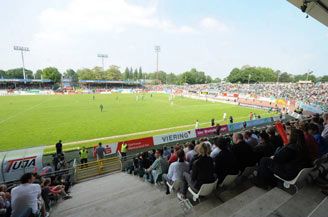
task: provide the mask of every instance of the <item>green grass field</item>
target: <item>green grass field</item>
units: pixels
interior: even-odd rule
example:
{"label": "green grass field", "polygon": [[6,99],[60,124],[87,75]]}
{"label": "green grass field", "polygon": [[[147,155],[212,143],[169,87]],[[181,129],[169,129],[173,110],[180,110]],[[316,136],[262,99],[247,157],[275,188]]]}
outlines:
{"label": "green grass field", "polygon": [[[224,112],[234,117],[235,122],[243,121],[248,119],[248,114],[252,111],[264,117],[271,116],[271,115],[262,110],[240,107],[228,104],[207,102],[194,99],[175,97],[173,107],[169,101],[169,96],[164,94],[153,94],[152,98],[148,93],[143,101],[140,93],[138,102],[135,94],[120,94],[102,95],[98,94],[93,101],[92,95],[61,95],[39,96],[6,96],[0,97],[0,150],[4,150],[43,145],[54,145],[60,138],[65,143],[84,140],[141,132],[187,125],[193,125],[198,118],[200,123],[209,122],[213,117],[216,120],[221,120],[223,116]],[[168,129],[162,132],[158,132],[154,133],[150,132],[136,136],[127,136],[123,138],[112,139],[108,139],[103,142],[111,142],[148,136],[162,134],[174,131],[179,131],[193,128],[193,126],[188,126],[180,129]],[[76,144],[64,148],[73,148],[82,145]],[[100,112],[100,104],[103,104],[104,108],[103,112]],[[96,142],[83,144],[89,146],[97,143]],[[202,124],[201,127],[209,126],[209,124]],[[47,150],[47,152],[52,152],[53,148]],[[221,125],[225,123],[220,121]]]}

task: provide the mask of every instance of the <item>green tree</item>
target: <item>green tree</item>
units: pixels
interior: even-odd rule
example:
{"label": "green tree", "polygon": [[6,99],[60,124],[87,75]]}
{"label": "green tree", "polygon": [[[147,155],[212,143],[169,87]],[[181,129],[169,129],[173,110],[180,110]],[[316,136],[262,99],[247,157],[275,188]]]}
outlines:
{"label": "green tree", "polygon": [[138,70],[136,68],[134,71],[133,78],[134,80],[138,80]]}
{"label": "green tree", "polygon": [[139,80],[143,79],[142,70],[141,66],[140,68],[139,66],[138,75],[138,79],[141,79]]}
{"label": "green tree", "polygon": [[53,81],[55,83],[60,83],[61,81],[61,75],[57,68],[53,67],[48,67],[44,69],[43,68],[42,75],[43,79],[49,79]]}
{"label": "green tree", "polygon": [[72,69],[67,69],[63,76],[64,78],[68,78],[71,79],[71,85],[76,86],[78,85],[79,80],[77,72],[76,72]]}
{"label": "green tree", "polygon": [[77,72],[79,80],[95,80],[95,76],[92,70],[87,68],[83,68],[85,69],[81,69],[77,70]]}
{"label": "green tree", "polygon": [[127,80],[125,81],[129,80],[130,77],[129,76],[130,72],[129,74],[129,69],[127,66],[123,74],[123,80]]}
{"label": "green tree", "polygon": [[206,83],[212,83],[212,79],[211,76],[207,75],[206,78],[205,84]]}
{"label": "green tree", "polygon": [[5,76],[6,72],[4,70],[0,70],[0,79],[5,78]]}
{"label": "green tree", "polygon": [[214,79],[213,82],[214,83],[220,83],[221,81],[222,80],[218,77]]}
{"label": "green tree", "polygon": [[[23,68],[17,68],[15,69],[11,69],[6,71],[5,78],[10,79],[23,79],[24,77],[23,72]],[[31,70],[25,69],[25,74],[27,79],[32,79],[34,78],[33,73]]]}
{"label": "green tree", "polygon": [[324,82],[328,82],[328,75],[325,75],[321,77],[319,81]]}
{"label": "green tree", "polygon": [[122,76],[118,66],[114,65],[112,65],[105,71],[106,79],[106,80],[117,81],[121,80],[122,78]]}
{"label": "green tree", "polygon": [[294,80],[293,75],[290,74],[286,72],[282,72],[284,73],[281,73],[279,78],[279,82],[293,82]]}
{"label": "green tree", "polygon": [[37,70],[34,76],[35,76],[35,79],[41,79],[42,77],[42,70],[38,69],[40,70]]}

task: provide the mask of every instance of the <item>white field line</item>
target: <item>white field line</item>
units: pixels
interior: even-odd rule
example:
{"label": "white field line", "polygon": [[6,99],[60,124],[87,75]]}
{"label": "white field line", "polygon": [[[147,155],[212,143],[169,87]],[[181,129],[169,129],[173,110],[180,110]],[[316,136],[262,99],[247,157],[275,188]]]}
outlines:
{"label": "white field line", "polygon": [[[97,138],[93,139],[78,141],[66,143],[63,144],[63,146],[68,146],[72,145],[81,144],[106,140],[120,138],[132,136],[140,135],[157,132],[165,131],[174,129],[178,129],[195,126],[195,124],[190,124],[192,125],[186,125],[173,127],[160,129],[148,131],[138,132],[129,134],[119,135],[108,137]],[[237,120],[249,117],[250,116],[245,116],[243,117],[238,117],[233,120]],[[45,149],[53,148],[56,146],[54,145],[50,145],[45,147],[47,148]],[[204,125],[209,123],[211,122],[202,122],[204,123],[200,123],[200,125]],[[268,113],[261,113],[261,116],[266,114]],[[219,122],[222,122],[224,120],[219,120]]]}
{"label": "white field line", "polygon": [[43,101],[42,101],[39,103],[28,108],[18,112],[15,114],[6,118],[6,119],[1,120],[0,123],[1,124],[11,119],[16,117],[21,114],[31,110],[46,102],[46,101],[50,101],[48,100],[51,98],[47,99]]}

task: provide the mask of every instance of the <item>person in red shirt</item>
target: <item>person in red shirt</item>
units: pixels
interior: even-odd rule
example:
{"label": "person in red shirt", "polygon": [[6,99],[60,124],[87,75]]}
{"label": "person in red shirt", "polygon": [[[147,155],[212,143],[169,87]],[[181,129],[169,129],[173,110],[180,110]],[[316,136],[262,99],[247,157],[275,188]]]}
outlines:
{"label": "person in red shirt", "polygon": [[170,157],[168,161],[169,163],[170,164],[177,161],[178,157],[177,153],[180,149],[180,146],[176,146],[174,149],[174,152]]}

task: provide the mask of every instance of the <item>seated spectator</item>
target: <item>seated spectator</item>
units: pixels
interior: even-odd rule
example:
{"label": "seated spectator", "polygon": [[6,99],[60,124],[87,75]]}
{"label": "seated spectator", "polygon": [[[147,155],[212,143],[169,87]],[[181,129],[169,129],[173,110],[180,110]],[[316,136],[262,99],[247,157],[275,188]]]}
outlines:
{"label": "seated spectator", "polygon": [[194,149],[195,145],[192,143],[191,142],[188,146],[188,150],[189,150],[186,154],[186,159],[189,163],[193,157],[197,154],[195,150]]}
{"label": "seated spectator", "polygon": [[170,157],[172,153],[171,152],[167,147],[164,147],[164,150],[163,155],[166,160],[168,160]]}
{"label": "seated spectator", "polygon": [[[67,192],[66,194],[65,187],[64,185],[51,185],[51,180],[49,179],[48,178],[45,182],[49,188],[50,192],[54,194],[58,194],[62,195],[64,200],[72,198]],[[45,183],[44,185],[46,186]]]}
{"label": "seated spectator", "polygon": [[280,177],[286,180],[291,180],[295,178],[300,171],[304,168],[310,167],[312,166],[307,145],[305,143],[304,135],[302,131],[293,128],[287,131],[288,142],[278,153],[271,157],[265,157],[260,160],[256,182],[257,186],[265,188],[272,187],[276,185],[276,180],[273,174],[276,174]]}
{"label": "seated spectator", "polygon": [[318,158],[321,158],[324,154],[328,153],[328,143],[326,143],[325,139],[320,135],[318,125],[313,123],[310,123],[309,126],[309,133],[314,137],[317,142],[318,146]]}
{"label": "seated spectator", "polygon": [[153,150],[149,151],[148,155],[148,159],[153,163],[156,159],[155,154],[156,150],[155,149],[151,149]]}
{"label": "seated spectator", "polygon": [[270,127],[268,128],[267,128],[266,132],[269,136],[271,144],[273,144],[274,148],[275,151],[278,147],[282,147],[283,145],[283,141],[280,135],[276,135],[276,128],[274,127]]}
{"label": "seated spectator", "polygon": [[41,193],[41,195],[45,203],[45,206],[48,211],[50,208],[50,196],[51,192],[49,186],[51,184],[51,180],[50,178],[46,178],[44,182],[43,187]]}
{"label": "seated spectator", "polygon": [[247,130],[244,134],[245,142],[253,148],[257,146],[258,144],[258,140],[256,138],[252,137],[252,132],[248,130],[248,132]]}
{"label": "seated spectator", "polygon": [[40,174],[44,174],[53,172],[54,171],[53,168],[52,168],[50,163],[47,163],[45,167],[41,169],[43,170],[40,171]]}
{"label": "seated spectator", "polygon": [[167,160],[163,159],[163,150],[161,149],[157,149],[155,153],[156,160],[154,162],[146,171],[149,175],[150,173],[150,182],[153,183],[154,183],[154,181],[158,179],[158,177],[164,173],[167,173],[169,165]]}
{"label": "seated spectator", "polygon": [[215,138],[213,143],[213,147],[214,147],[210,154],[210,157],[214,158],[213,159],[220,153],[221,149],[219,148],[219,144],[220,142],[224,142],[224,140],[221,136],[220,138]]}
{"label": "seated spectator", "polygon": [[140,156],[139,166],[139,170],[142,171],[148,168],[149,168],[152,163],[149,159],[148,156],[148,152],[143,152]]}
{"label": "seated spectator", "polygon": [[296,126],[300,129],[298,130],[302,130],[304,134],[305,142],[309,149],[310,155],[310,157],[313,163],[318,157],[318,145],[316,139],[310,134],[309,125],[309,124],[304,121],[302,121]]}
{"label": "seated spectator", "polygon": [[183,178],[180,187],[180,191],[177,195],[180,200],[182,200],[186,199],[186,197],[188,186],[190,186],[193,190],[198,191],[200,188],[202,184],[204,184],[211,183],[215,181],[213,159],[207,155],[209,154],[208,146],[204,143],[202,143],[199,148],[199,150],[200,156],[198,160],[193,163],[192,170],[191,174],[190,174],[186,172],[183,173]]}
{"label": "seated spectator", "polygon": [[232,152],[228,149],[229,144],[227,139],[221,137],[220,139],[219,137],[218,147],[221,151],[219,153],[214,159],[214,170],[217,175],[218,179],[218,184],[221,184],[226,176],[229,175],[235,175],[239,173],[237,162],[235,157]]}
{"label": "seated spectator", "polygon": [[2,217],[9,216],[10,214],[10,203],[11,199],[10,194],[11,193],[7,192],[7,186],[5,185],[0,185],[0,216]]}
{"label": "seated spectator", "polygon": [[189,151],[188,147],[190,143],[188,141],[183,147],[183,152],[184,150],[185,154]]}
{"label": "seated spectator", "polygon": [[[27,173],[23,175],[22,176],[20,180],[22,184],[12,189],[11,193],[12,197],[12,210],[11,217],[19,217],[23,215],[27,210],[32,209],[32,214],[37,215],[41,211],[38,206],[38,201],[40,197],[41,193],[41,188],[39,184],[33,184],[35,180],[34,174],[32,173]],[[43,213],[43,216],[45,216],[45,213]]]}
{"label": "seated spectator", "polygon": [[269,157],[273,155],[274,153],[274,146],[271,144],[269,136],[266,132],[264,132],[264,131],[260,133],[259,136],[260,143],[254,148],[254,150],[256,161],[257,162],[263,157]]}
{"label": "seated spectator", "polygon": [[327,112],[325,113],[324,113],[322,117],[323,119],[324,128],[321,135],[325,140],[327,144],[328,142],[328,112]]}
{"label": "seated spectator", "polygon": [[177,161],[178,157],[177,155],[177,151],[180,150],[180,146],[176,146],[174,149],[174,151],[173,156],[172,154],[168,161],[169,163],[170,164]]}
{"label": "seated spectator", "polygon": [[249,145],[244,141],[243,136],[241,133],[236,133],[234,134],[233,135],[232,140],[234,144],[231,149],[232,152],[236,158],[237,162],[238,168],[241,172],[247,167],[254,166],[256,162],[256,157],[255,159],[254,153],[250,145]]}
{"label": "seated spectator", "polygon": [[169,194],[169,187],[167,184],[168,181],[171,185],[174,181],[178,180],[182,180],[183,173],[189,171],[189,167],[187,162],[185,162],[184,157],[185,155],[184,151],[180,149],[177,153],[178,157],[178,161],[177,161],[173,163],[169,166],[168,174],[163,174],[163,177],[164,183],[166,187],[166,194]]}
{"label": "seated spectator", "polygon": [[136,157],[133,157],[133,165],[128,167],[127,166],[127,171],[130,175],[131,174],[138,170],[139,169],[140,153],[138,153],[134,156]]}
{"label": "seated spectator", "polygon": [[257,135],[259,133],[255,127],[254,127],[252,131],[251,129],[251,136],[257,140],[257,143],[259,143],[259,139]]}
{"label": "seated spectator", "polygon": [[189,164],[189,171],[192,171],[192,167],[194,162],[198,160],[200,157],[199,151],[200,145],[199,143],[198,145],[196,145],[194,149],[196,153],[190,161]]}
{"label": "seated spectator", "polygon": [[315,114],[313,114],[312,117],[311,123],[312,123],[318,126],[319,134],[320,134],[322,133],[324,128],[323,127],[322,123],[321,123],[319,114],[317,113]]}

